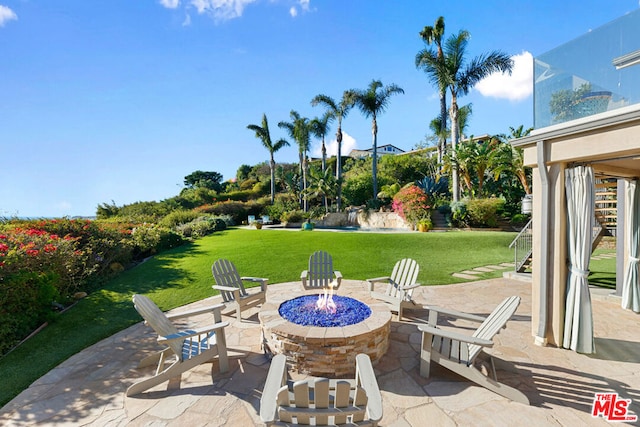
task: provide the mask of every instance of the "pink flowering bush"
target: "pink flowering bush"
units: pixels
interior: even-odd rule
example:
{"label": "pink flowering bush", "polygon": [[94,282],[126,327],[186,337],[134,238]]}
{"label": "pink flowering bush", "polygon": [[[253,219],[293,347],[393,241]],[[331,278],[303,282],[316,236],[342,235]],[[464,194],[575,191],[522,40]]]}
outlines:
{"label": "pink flowering bush", "polygon": [[406,221],[415,226],[416,223],[422,219],[426,219],[430,218],[430,211],[431,207],[428,202],[428,196],[422,189],[415,185],[410,185],[401,189],[394,195],[392,205],[393,211],[397,213]]}

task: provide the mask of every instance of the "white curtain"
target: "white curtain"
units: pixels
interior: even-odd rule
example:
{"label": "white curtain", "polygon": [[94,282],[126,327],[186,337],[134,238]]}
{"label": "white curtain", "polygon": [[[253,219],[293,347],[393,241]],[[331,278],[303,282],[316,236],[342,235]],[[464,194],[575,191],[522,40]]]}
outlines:
{"label": "white curtain", "polygon": [[627,203],[628,207],[625,213],[625,227],[626,241],[629,245],[629,254],[626,265],[622,290],[622,308],[626,309],[630,309],[637,313],[640,313],[640,210],[640,189],[639,180],[633,181],[626,181]]}
{"label": "white curtain", "polygon": [[594,208],[595,190],[592,167],[588,166],[578,166],[565,170],[565,185],[567,202],[569,270],[567,284],[565,322],[563,348],[569,348],[580,353],[595,353],[592,310],[588,279],[594,221]]}

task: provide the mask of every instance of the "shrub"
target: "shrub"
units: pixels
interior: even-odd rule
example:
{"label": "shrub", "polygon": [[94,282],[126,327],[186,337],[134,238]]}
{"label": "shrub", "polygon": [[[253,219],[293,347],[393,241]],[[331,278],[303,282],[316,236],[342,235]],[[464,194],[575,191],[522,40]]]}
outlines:
{"label": "shrub", "polygon": [[95,270],[91,250],[81,250],[78,243],[80,239],[69,235],[61,237],[43,230],[32,228],[26,229],[16,227],[0,235],[0,284],[4,284],[12,277],[24,273],[29,273],[37,275],[51,275],[57,279],[52,283],[59,294],[65,297],[75,292],[86,278]]}
{"label": "shrub", "polygon": [[167,228],[173,229],[180,225],[188,223],[198,218],[201,214],[192,210],[177,210],[166,215],[158,224]]}
{"label": "shrub", "polygon": [[211,205],[205,205],[193,210],[200,213],[209,213],[218,216],[230,216],[235,224],[240,224],[244,221],[246,221],[248,215],[259,216],[263,209],[263,205],[255,202],[250,202],[246,203],[234,201],[227,201],[223,202],[219,202]]}
{"label": "shrub", "polygon": [[456,202],[452,202],[450,205],[451,213],[451,217],[453,225],[460,227],[467,227],[467,199]]}
{"label": "shrub", "polygon": [[0,330],[0,354],[4,354],[16,345],[38,326],[51,318],[52,314],[52,304],[59,296],[55,284],[60,280],[54,273],[47,274],[24,271],[13,275],[0,281]]}
{"label": "shrub", "polygon": [[281,221],[291,223],[296,223],[304,221],[306,216],[304,212],[301,210],[293,210],[283,213],[281,216]]}
{"label": "shrub", "polygon": [[428,203],[428,196],[421,188],[415,185],[409,185],[404,187],[394,196],[392,206],[393,210],[401,216],[406,221],[414,225],[422,218],[430,217],[430,206]]}
{"label": "shrub", "polygon": [[182,245],[185,241],[179,234],[166,227],[153,224],[142,224],[132,230],[132,239],[134,259],[142,259],[160,252]]}
{"label": "shrub", "polygon": [[176,231],[184,237],[191,238],[196,238],[205,236],[214,232],[226,229],[226,224],[224,220],[220,218],[215,218],[211,216],[201,216],[190,222],[177,227]]}
{"label": "shrub", "polygon": [[498,213],[504,205],[504,200],[499,198],[487,198],[483,199],[473,199],[468,201],[467,206],[467,211],[469,224],[473,226],[484,227],[496,227],[498,224]]}

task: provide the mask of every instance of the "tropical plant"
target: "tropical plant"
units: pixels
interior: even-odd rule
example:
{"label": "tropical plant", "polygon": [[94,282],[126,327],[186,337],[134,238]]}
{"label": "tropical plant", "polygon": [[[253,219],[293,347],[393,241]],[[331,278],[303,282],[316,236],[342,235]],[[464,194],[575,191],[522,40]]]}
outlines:
{"label": "tropical plant", "polygon": [[338,184],[337,199],[337,209],[341,211],[342,199],[341,201],[342,189],[342,142],[343,138],[342,127],[342,122],[347,116],[350,110],[354,105],[354,95],[353,91],[344,91],[342,98],[338,103],[332,98],[324,94],[320,94],[314,97],[311,102],[312,106],[320,105],[324,105],[330,115],[337,120],[336,140],[337,144],[336,167],[336,179]]}
{"label": "tropical plant", "polygon": [[271,184],[270,182],[271,204],[274,204],[275,190],[275,166],[274,153],[281,149],[283,147],[289,145],[289,142],[284,139],[280,139],[274,143],[271,138],[266,114],[263,114],[261,126],[251,124],[247,126],[248,129],[254,131],[256,136],[262,143],[265,148],[269,151],[270,157],[270,163],[269,161]]}
{"label": "tropical plant", "polygon": [[354,96],[355,103],[366,118],[372,117],[372,170],[373,192],[373,199],[377,200],[378,189],[377,174],[377,135],[378,129],[377,120],[377,116],[385,111],[389,104],[391,96],[397,94],[404,93],[404,90],[395,84],[384,86],[380,80],[372,80],[367,89],[354,91],[355,97]]}
{"label": "tropical plant", "polygon": [[[454,158],[459,139],[459,116],[458,97],[465,95],[481,80],[495,72],[506,72],[510,74],[513,66],[513,61],[508,55],[499,51],[494,51],[478,56],[467,62],[465,56],[470,35],[467,31],[461,30],[455,35],[450,36],[446,41],[443,47],[443,56],[439,57],[438,52],[432,49],[424,49],[416,60],[416,65],[424,70],[431,80],[440,90],[443,86],[449,89],[451,97],[451,106],[449,111],[451,123],[451,137],[452,151]],[[452,180],[453,190],[453,200],[457,202],[460,198],[459,177],[456,163],[453,162]]]}
{"label": "tropical plant", "polygon": [[505,172],[515,175],[522,186],[526,194],[531,194],[530,177],[530,168],[524,167],[524,156],[523,151],[520,147],[515,147],[508,141],[529,135],[533,128],[524,129],[523,124],[516,128],[510,127],[510,136],[500,135],[496,137],[503,141],[500,145],[492,167],[492,171],[494,175],[494,180],[498,180],[499,176]]}
{"label": "tropical plant", "polygon": [[311,167],[309,171],[310,181],[309,179],[309,184],[306,190],[307,194],[312,197],[322,197],[323,202],[326,214],[329,212],[329,205],[328,200],[334,197],[337,192],[337,183],[335,177],[331,168],[323,170],[313,167]]}
{"label": "tropical plant", "polygon": [[[430,127],[438,138],[438,163],[442,164],[446,143],[446,134],[444,131],[447,127],[447,121],[446,84],[438,82],[438,88],[440,104],[440,113],[439,117],[430,123]],[[442,39],[444,36],[445,28],[444,17],[441,16],[435,20],[434,26],[425,26],[423,30],[419,33],[420,36],[427,45],[435,44],[436,48],[436,60],[443,61],[444,56],[442,48]],[[422,69],[422,56],[428,53],[422,50],[416,55],[415,66]]]}
{"label": "tropical plant", "polygon": [[290,136],[298,145],[299,150],[300,172],[302,179],[303,210],[306,212],[308,209],[307,201],[305,193],[307,186],[307,153],[309,149],[310,139],[310,128],[309,119],[305,117],[301,117],[297,111],[293,110],[290,112],[291,122],[282,121],[278,123],[279,127],[287,130]]}

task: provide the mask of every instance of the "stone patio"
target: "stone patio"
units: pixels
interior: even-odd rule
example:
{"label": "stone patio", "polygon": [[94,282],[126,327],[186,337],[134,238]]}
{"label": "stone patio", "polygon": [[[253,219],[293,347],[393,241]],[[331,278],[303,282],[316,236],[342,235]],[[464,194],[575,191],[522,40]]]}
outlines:
{"label": "stone patio", "polygon": [[[609,425],[604,419],[591,417],[591,406],[596,392],[616,392],[623,398],[632,400],[631,413],[640,415],[640,316],[629,311],[622,310],[618,299],[592,292],[597,355],[583,355],[559,348],[534,346],[531,334],[531,283],[502,278],[454,285],[423,287],[416,290],[414,297],[417,301],[487,315],[505,296],[518,295],[523,299],[514,317],[495,339],[495,347],[489,351],[498,359],[498,380],[521,389],[531,401],[531,406],[515,403],[475,385],[437,366],[433,367],[431,378],[425,379],[418,375],[420,336],[414,323],[397,321],[396,315],[392,318],[389,350],[375,368],[383,399],[384,411],[383,426],[464,426],[468,425],[507,426],[544,426]],[[219,374],[217,363],[201,365],[182,376],[182,380],[166,383],[140,395],[128,398],[123,393],[137,378],[152,374],[152,369],[136,370],[136,364],[141,358],[158,347],[153,332],[141,322],[75,355],[45,375],[0,410],[0,426],[46,425],[67,426],[235,426],[260,425],[259,402],[269,363],[260,350],[261,333],[256,309],[250,318],[240,323],[230,316],[226,334],[232,357],[230,373]],[[301,288],[299,282],[269,285],[267,298],[284,293],[297,294]],[[339,292],[355,296],[366,294],[365,282],[345,280]],[[427,312],[409,312],[418,322]],[[213,298],[192,305],[211,303]],[[445,320],[442,327],[453,326]],[[457,327],[469,326],[458,322]],[[293,378],[301,376],[293,371]]]}

